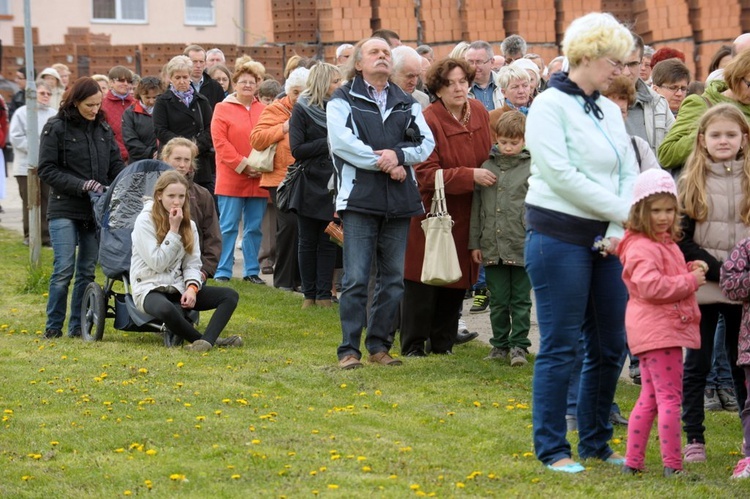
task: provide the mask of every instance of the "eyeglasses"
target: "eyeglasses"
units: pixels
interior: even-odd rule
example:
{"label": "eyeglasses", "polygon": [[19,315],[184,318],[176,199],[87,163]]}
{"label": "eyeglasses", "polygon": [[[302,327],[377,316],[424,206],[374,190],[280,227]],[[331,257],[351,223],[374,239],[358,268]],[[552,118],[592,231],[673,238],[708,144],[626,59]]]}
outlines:
{"label": "eyeglasses", "polygon": [[617,70],[621,71],[623,70],[625,66],[622,62],[616,61],[613,60],[607,57],[604,57],[604,61],[605,60],[610,64]]}
{"label": "eyeglasses", "polygon": [[239,87],[240,86],[246,86],[251,87],[249,86],[254,86],[258,83],[256,81],[246,80],[242,81],[239,81],[235,84]]}
{"label": "eyeglasses", "polygon": [[[673,85],[661,85],[660,88],[664,88],[674,93],[680,92],[685,93],[689,90],[687,86]],[[750,84],[747,83],[749,82],[744,82],[749,86],[750,88]]]}
{"label": "eyeglasses", "polygon": [[631,70],[633,70],[637,68],[641,65],[641,61],[632,61],[624,64],[624,66]]}
{"label": "eyeglasses", "polygon": [[467,60],[466,62],[471,66],[479,66],[484,65],[488,63],[493,59],[491,58],[488,59],[483,61],[475,60]]}
{"label": "eyeglasses", "polygon": [[40,96],[51,96],[52,94],[50,92],[42,91],[37,91],[37,95]]}
{"label": "eyeglasses", "polygon": [[113,80],[122,83],[132,83],[132,80],[125,78],[117,78]]}

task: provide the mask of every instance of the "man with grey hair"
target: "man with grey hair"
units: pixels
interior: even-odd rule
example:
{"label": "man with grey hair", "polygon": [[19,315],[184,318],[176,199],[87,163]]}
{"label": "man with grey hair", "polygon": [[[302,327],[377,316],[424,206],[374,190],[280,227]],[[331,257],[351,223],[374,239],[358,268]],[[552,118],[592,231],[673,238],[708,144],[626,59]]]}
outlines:
{"label": "man with grey hair", "polygon": [[421,56],[428,60],[430,63],[434,63],[434,54],[433,49],[428,45],[424,44],[420,45],[416,48],[416,52]]}
{"label": "man with grey hair", "polygon": [[346,64],[351,56],[354,48],[352,44],[345,43],[338,46],[336,50],[336,65],[340,66]]}
{"label": "man with grey hair", "polygon": [[506,64],[508,65],[517,59],[524,57],[527,51],[527,45],[525,40],[520,35],[514,34],[505,38],[501,44],[501,49],[506,60]]}
{"label": "man with grey hair", "polygon": [[[425,161],[434,149],[434,138],[424,119],[420,105],[389,81],[392,71],[391,49],[384,39],[372,37],[359,42],[355,47],[346,77],[348,81],[334,92],[327,106],[326,113],[330,150],[336,172],[336,209],[343,222],[345,244],[343,248],[344,276],[339,310],[343,339],[337,351],[340,369],[362,368],[361,335],[366,328],[365,346],[369,354],[369,362],[386,366],[398,366],[403,362],[390,356],[389,330],[403,295],[404,285],[404,259],[411,217],[424,213],[413,165]],[[376,262],[377,274],[372,306],[367,312],[367,292],[373,260]]]}
{"label": "man with grey hair", "polygon": [[222,50],[218,48],[211,48],[206,53],[206,70],[208,70],[215,66],[219,64],[226,64],[226,59],[224,54]]}
{"label": "man with grey hair", "polygon": [[417,87],[422,70],[421,63],[423,57],[418,54],[416,50],[405,45],[401,45],[392,49],[392,73],[391,80],[406,93],[411,95],[424,109],[429,105],[429,97],[423,92],[417,89]]}
{"label": "man with grey hair", "polygon": [[488,111],[490,111],[503,106],[504,102],[502,91],[496,84],[494,74],[491,69],[491,65],[494,55],[491,45],[485,41],[478,40],[471,43],[465,53],[464,57],[469,64],[475,69],[475,75],[473,84],[469,89],[469,95],[474,98],[480,101]]}

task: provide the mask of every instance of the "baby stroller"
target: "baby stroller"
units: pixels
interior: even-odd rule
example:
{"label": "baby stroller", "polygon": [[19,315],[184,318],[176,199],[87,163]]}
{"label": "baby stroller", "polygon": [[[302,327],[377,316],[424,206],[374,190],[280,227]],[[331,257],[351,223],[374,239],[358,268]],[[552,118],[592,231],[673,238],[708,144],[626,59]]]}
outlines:
{"label": "baby stroller", "polygon": [[[114,329],[137,332],[154,332],[162,334],[166,346],[176,346],[182,343],[182,338],[171,333],[161,322],[137,309],[130,290],[129,274],[132,248],[131,236],[136,218],[142,212],[144,196],[152,196],[156,182],[162,172],[171,170],[171,166],[156,160],[141,160],[130,165],[120,173],[105,193],[92,199],[99,237],[99,261],[106,278],[104,289],[96,282],[89,283],[84,292],[82,307],[82,338],[86,341],[99,341],[103,338],[105,318],[114,318]],[[188,320],[197,325],[199,315],[197,311],[185,311]],[[122,280],[124,293],[115,292],[114,284]]]}

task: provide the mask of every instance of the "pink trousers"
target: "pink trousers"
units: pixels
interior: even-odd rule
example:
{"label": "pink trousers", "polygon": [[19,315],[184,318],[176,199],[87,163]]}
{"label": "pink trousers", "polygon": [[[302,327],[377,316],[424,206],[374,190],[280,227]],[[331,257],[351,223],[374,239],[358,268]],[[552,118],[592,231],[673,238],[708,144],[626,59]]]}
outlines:
{"label": "pink trousers", "polygon": [[640,396],[629,418],[626,465],[635,469],[643,470],[647,444],[654,420],[658,413],[658,430],[663,466],[682,471],[680,407],[682,395],[683,360],[681,347],[648,351],[639,355],[642,386]]}

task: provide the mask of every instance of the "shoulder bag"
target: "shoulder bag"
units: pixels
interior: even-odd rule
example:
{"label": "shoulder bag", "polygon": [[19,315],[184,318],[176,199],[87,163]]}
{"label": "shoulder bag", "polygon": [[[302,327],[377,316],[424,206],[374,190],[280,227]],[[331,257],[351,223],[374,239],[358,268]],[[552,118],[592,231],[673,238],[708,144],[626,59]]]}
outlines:
{"label": "shoulder bag", "polygon": [[425,234],[425,246],[421,277],[421,281],[425,284],[436,286],[442,286],[456,282],[461,279],[462,273],[452,233],[453,221],[447,210],[442,169],[438,169],[435,176],[435,188],[430,211],[425,219],[420,223]]}
{"label": "shoulder bag", "polygon": [[269,147],[261,151],[254,149],[253,148],[248,158],[248,165],[252,170],[263,173],[268,173],[274,171],[274,160],[277,144],[275,143]]}

